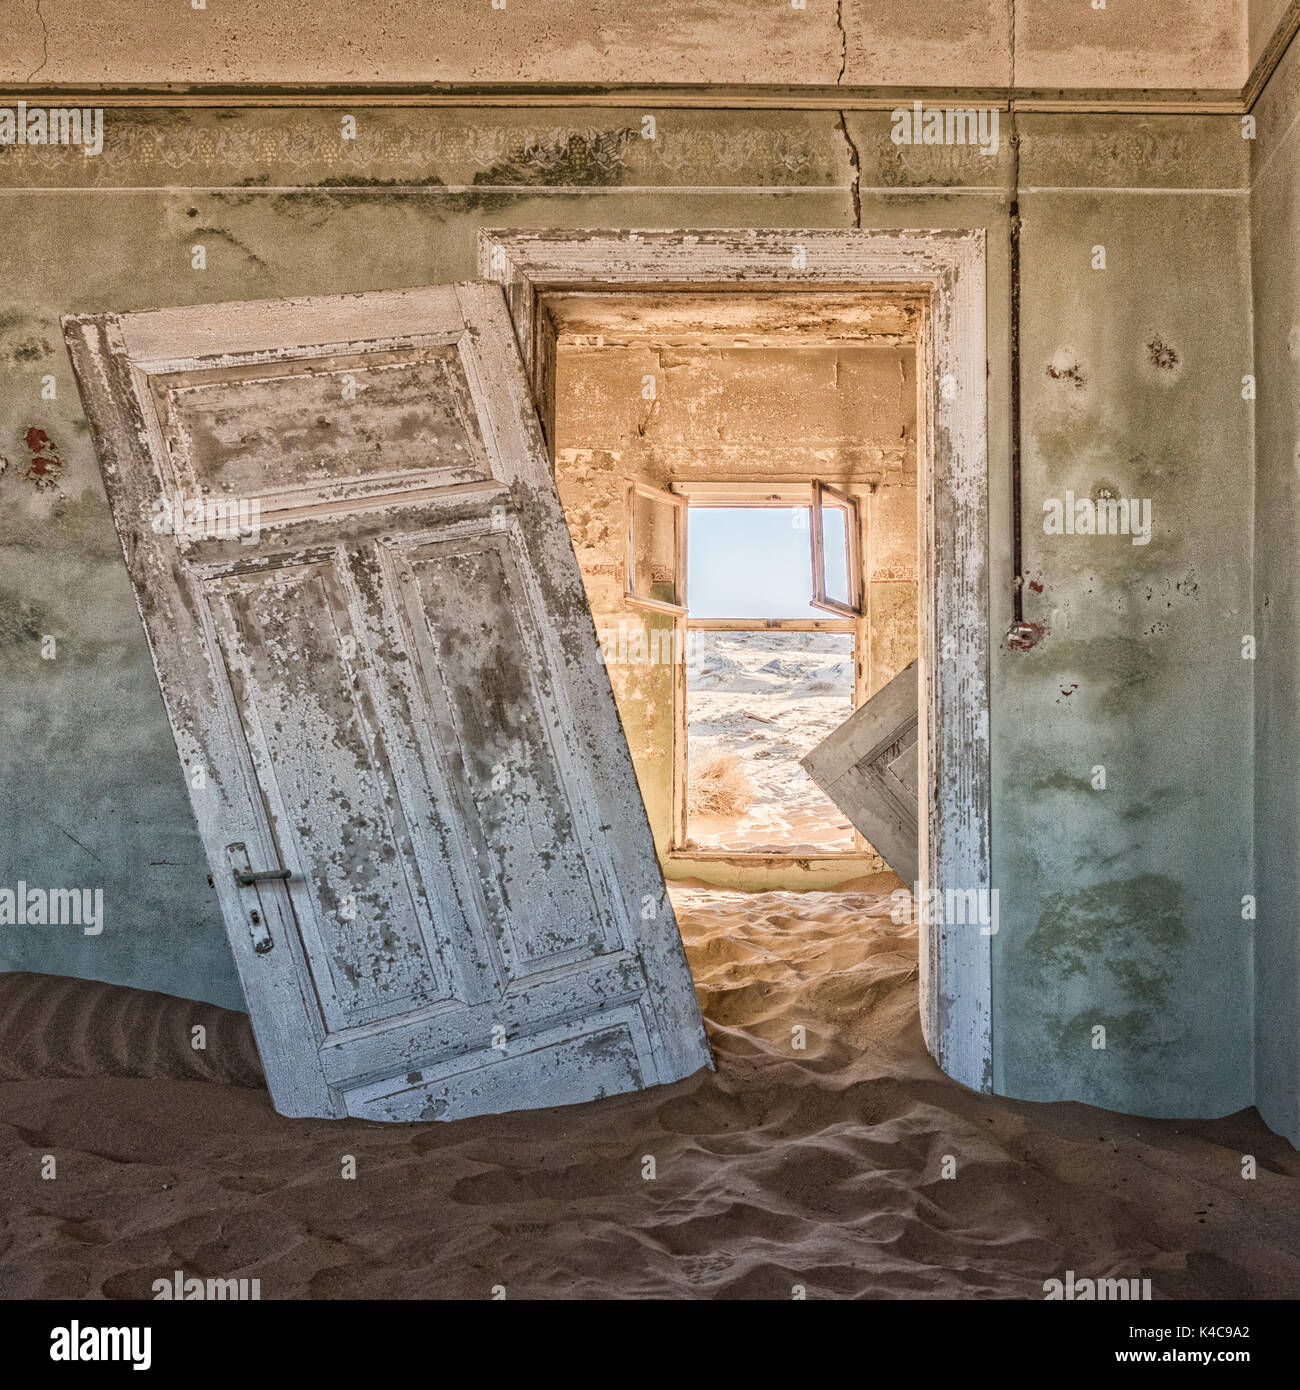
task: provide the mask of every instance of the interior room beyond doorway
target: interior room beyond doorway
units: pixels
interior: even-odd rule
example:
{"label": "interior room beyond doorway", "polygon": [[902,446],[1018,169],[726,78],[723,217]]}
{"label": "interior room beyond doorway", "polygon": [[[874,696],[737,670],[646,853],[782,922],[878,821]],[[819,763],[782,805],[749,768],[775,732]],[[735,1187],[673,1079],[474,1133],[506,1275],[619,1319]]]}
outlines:
{"label": "interior room beyond doorway", "polygon": [[866,291],[665,292],[548,294],[544,308],[555,336],[555,396],[549,425],[559,490],[665,874],[735,888],[827,888],[885,868],[873,849],[799,766],[799,759],[917,656],[917,333],[921,308],[905,297]]}

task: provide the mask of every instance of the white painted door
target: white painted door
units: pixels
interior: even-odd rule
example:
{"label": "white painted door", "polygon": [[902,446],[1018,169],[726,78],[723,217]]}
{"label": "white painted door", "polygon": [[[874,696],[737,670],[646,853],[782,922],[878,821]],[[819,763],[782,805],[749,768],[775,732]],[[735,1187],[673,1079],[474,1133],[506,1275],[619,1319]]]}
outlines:
{"label": "white painted door", "polygon": [[[283,1114],[419,1120],[573,1103],[678,1079],[710,1063],[696,999],[499,287],[470,284],[371,294],[68,318],[64,328],[274,1101]],[[218,502],[257,535],[228,534]]]}
{"label": "white painted door", "polygon": [[918,740],[918,671],[914,661],[854,712],[852,716],[800,761],[805,769],[910,889],[919,881]]}

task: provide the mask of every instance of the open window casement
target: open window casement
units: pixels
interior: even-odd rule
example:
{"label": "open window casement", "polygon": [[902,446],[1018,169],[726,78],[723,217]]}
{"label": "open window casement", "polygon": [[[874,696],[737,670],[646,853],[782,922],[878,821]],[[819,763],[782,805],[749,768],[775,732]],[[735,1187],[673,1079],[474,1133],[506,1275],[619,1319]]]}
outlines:
{"label": "open window casement", "polygon": [[687,500],[681,496],[634,480],[628,482],[626,493],[627,532],[625,566],[625,594],[628,605],[650,611],[681,616],[686,614],[687,548]]}
{"label": "open window casement", "polygon": [[860,537],[858,504],[856,499],[818,480],[811,482],[811,513],[810,536],[813,585],[812,606],[842,616],[855,617],[861,615],[861,583],[858,554]]}
{"label": "open window casement", "polygon": [[420,1120],[574,1103],[678,1079],[710,1064],[698,1007],[500,288],[483,283],[336,297],[205,306],[65,319],[66,336],[275,1106],[282,1114]]}

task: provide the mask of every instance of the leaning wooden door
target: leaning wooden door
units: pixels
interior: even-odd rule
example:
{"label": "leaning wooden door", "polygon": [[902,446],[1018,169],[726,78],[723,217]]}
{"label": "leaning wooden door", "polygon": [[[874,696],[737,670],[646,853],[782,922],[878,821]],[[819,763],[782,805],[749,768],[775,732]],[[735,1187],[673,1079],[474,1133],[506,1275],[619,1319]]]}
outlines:
{"label": "leaning wooden door", "polygon": [[801,761],[802,766],[909,888],[919,881],[918,727],[919,723],[918,672],[914,661],[870,698]]}
{"label": "leaning wooden door", "polygon": [[470,284],[371,294],[67,318],[66,336],[275,1104],[282,1113],[413,1121],[572,1103],[678,1079],[710,1063],[696,999],[499,287]]}

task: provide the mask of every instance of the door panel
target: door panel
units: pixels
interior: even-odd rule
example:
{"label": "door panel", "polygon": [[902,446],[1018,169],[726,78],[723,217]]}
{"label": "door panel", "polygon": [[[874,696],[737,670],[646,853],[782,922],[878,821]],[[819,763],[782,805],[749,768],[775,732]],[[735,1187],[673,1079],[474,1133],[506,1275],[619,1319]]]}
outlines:
{"label": "door panel", "polygon": [[581,774],[562,766],[552,739],[563,721],[545,673],[541,649],[524,616],[529,610],[508,536],[498,533],[421,549],[408,557],[414,587],[407,609],[423,614],[424,632],[416,643],[417,658],[451,723],[449,746],[458,756],[458,771],[473,799],[470,821],[481,879],[491,890],[507,978],[513,979],[621,945],[598,909],[570,790],[581,790]]}
{"label": "door panel", "polygon": [[[216,378],[205,371],[159,374],[151,382],[165,413],[169,445],[182,489],[189,493],[201,485],[218,495],[259,496],[265,510],[332,497],[357,497],[419,482],[441,485],[491,477],[491,469],[476,422],[464,369],[454,344],[405,353],[341,354],[236,367]],[[349,391],[366,393],[363,410],[339,410]]]}
{"label": "door panel", "polygon": [[915,661],[868,700],[800,762],[814,780],[841,809],[909,888],[918,881],[919,861],[918,742],[918,675]]}
{"label": "door panel", "polygon": [[512,1097],[524,1088],[541,1088],[533,1105],[569,1105],[644,1087],[647,1083],[637,1061],[647,1046],[639,1011],[631,1008],[618,1017],[603,1014],[579,1024],[548,1030],[529,1038],[517,1053],[502,1057],[489,1047],[474,1055],[355,1089],[349,1093],[349,1113],[359,1117],[383,1120],[417,1120],[448,1119],[512,1109]]}
{"label": "door panel", "polygon": [[[494,285],[66,319],[65,331],[271,1090],[282,1113],[416,1120],[569,1103],[676,1079],[711,1064],[696,1002],[501,294]],[[255,536],[157,529],[159,497],[237,504],[260,519]]]}
{"label": "door panel", "polygon": [[281,567],[209,582],[214,620],[281,864],[297,870],[290,886],[301,931],[310,932],[312,978],[325,1010],[326,1031],[391,1015],[417,1004],[453,997],[439,942],[438,917],[426,888],[426,875],[407,829],[407,816],[363,683],[343,652],[357,649],[355,631],[332,559],[318,564]]}

